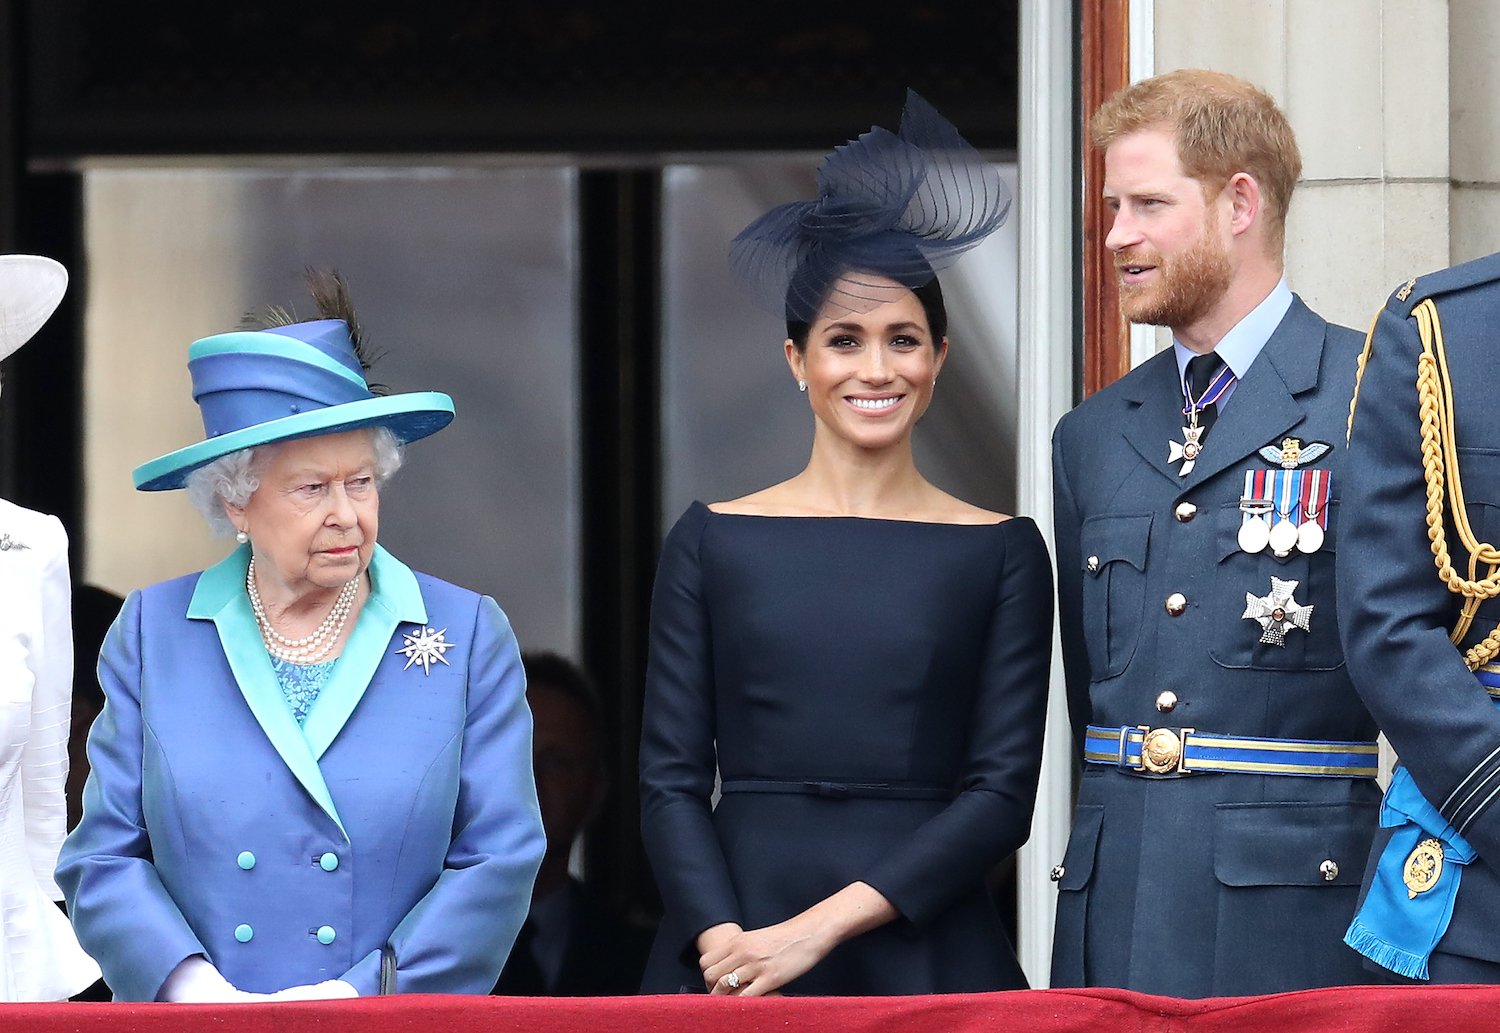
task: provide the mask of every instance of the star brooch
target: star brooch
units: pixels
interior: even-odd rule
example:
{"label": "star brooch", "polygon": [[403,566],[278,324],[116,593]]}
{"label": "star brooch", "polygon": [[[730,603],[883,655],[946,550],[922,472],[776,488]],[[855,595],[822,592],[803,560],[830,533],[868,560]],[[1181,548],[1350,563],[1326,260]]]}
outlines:
{"label": "star brooch", "polygon": [[19,540],[14,538],[8,533],[0,533],[0,552],[26,550],[30,548],[29,546]]}
{"label": "star brooch", "polygon": [[1272,591],[1262,598],[1246,592],[1247,605],[1241,619],[1256,620],[1263,630],[1259,640],[1261,644],[1274,645],[1284,647],[1286,633],[1293,628],[1309,631],[1311,615],[1314,607],[1300,605],[1292,598],[1299,581],[1280,579],[1272,576]]}
{"label": "star brooch", "polygon": [[430,675],[431,666],[434,662],[449,663],[443,655],[457,644],[445,640],[446,629],[435,629],[425,626],[415,633],[403,633],[403,646],[394,652],[398,655],[405,655],[408,660],[402,670],[409,670],[413,665],[420,664],[426,675]]}

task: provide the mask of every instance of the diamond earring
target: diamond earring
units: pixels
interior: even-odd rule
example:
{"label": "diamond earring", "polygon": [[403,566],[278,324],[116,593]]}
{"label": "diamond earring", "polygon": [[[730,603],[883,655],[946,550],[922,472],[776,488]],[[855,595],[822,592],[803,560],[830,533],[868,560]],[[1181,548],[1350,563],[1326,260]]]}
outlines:
{"label": "diamond earring", "polygon": [[799,392],[805,393],[808,387],[806,379],[798,378],[797,383]]}

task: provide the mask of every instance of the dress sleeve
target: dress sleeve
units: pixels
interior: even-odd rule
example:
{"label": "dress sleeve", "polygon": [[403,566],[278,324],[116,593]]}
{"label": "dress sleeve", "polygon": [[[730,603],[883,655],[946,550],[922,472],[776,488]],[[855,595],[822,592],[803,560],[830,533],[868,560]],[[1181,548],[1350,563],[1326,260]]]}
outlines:
{"label": "dress sleeve", "polygon": [[[532,888],[545,848],[532,764],[532,721],[525,697],[525,679],[517,643],[507,619],[493,599],[481,599],[473,634],[458,796],[452,834],[443,869],[433,886],[398,924],[389,939],[397,963],[396,986],[401,993],[490,993],[529,910]],[[378,951],[365,956],[341,977],[363,997],[378,994],[381,958]]]}
{"label": "dress sleeve", "polygon": [[1083,582],[1080,543],[1080,518],[1064,455],[1067,416],[1056,427],[1053,444],[1054,524],[1054,546],[1056,553],[1058,612],[1069,718],[1074,742],[1075,760],[1081,761],[1086,729],[1091,719],[1090,689],[1091,673],[1084,637],[1086,633],[1082,613]]}
{"label": "dress sleeve", "polygon": [[34,678],[29,733],[21,758],[21,788],[25,835],[29,861],[38,884],[51,900],[63,899],[53,874],[66,831],[66,792],[73,670],[73,657],[66,533],[57,518],[48,518],[48,553],[40,587],[40,632],[27,654]]}
{"label": "dress sleeve", "polygon": [[741,921],[741,910],[711,818],[711,798],[716,771],[714,683],[712,653],[699,550],[708,515],[706,508],[696,506],[677,523],[665,542],[653,591],[640,758],[642,829],[644,842],[665,905],[691,939],[681,947],[696,961],[696,935],[716,924]]}
{"label": "dress sleeve", "polygon": [[867,872],[863,880],[883,895],[905,918],[918,925],[928,923],[983,881],[991,868],[1028,839],[1040,769],[1052,644],[1053,615],[1051,566],[1044,541],[1032,520],[1017,517],[1004,525],[1005,552],[971,714],[966,766],[955,799]]}
{"label": "dress sleeve", "polygon": [[173,969],[188,956],[207,953],[162,883],[155,867],[142,807],[143,752],[146,735],[141,709],[141,592],[131,592],[106,638],[101,652],[99,675],[106,702],[91,731],[88,748],[91,770],[85,787],[83,818],[63,846],[56,873],[81,945],[98,963],[117,1000],[152,1001]]}
{"label": "dress sleeve", "polygon": [[[1460,598],[1439,582],[1426,529],[1426,489],[1420,446],[1419,396],[1416,384],[1420,342],[1413,322],[1388,308],[1378,317],[1373,350],[1361,380],[1341,495],[1336,565],[1340,631],[1349,672],[1359,694],[1427,799],[1486,858],[1500,858],[1500,813],[1492,806],[1500,780],[1500,713],[1449,638]],[[1494,485],[1472,477],[1464,484],[1470,502],[1496,502]],[[1485,632],[1484,614],[1494,614],[1488,607],[1474,627]],[[1459,546],[1450,524],[1449,543]]]}

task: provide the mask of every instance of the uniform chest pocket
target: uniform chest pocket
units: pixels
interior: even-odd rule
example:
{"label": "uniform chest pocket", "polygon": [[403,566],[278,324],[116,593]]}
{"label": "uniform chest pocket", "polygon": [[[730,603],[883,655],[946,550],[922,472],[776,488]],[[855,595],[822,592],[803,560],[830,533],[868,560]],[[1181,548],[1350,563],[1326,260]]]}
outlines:
{"label": "uniform chest pocket", "polygon": [[1465,498],[1471,503],[1478,502],[1500,505],[1500,449],[1459,447],[1457,451],[1460,473],[1462,478]]}
{"label": "uniform chest pocket", "polygon": [[1080,533],[1082,563],[1084,632],[1093,680],[1113,677],[1124,671],[1135,653],[1139,640],[1145,592],[1145,569],[1153,515],[1100,515],[1084,521]]}
{"label": "uniform chest pocket", "polygon": [[[1294,550],[1285,558],[1277,558],[1268,547],[1252,555],[1241,550],[1238,537],[1243,517],[1237,503],[1226,504],[1215,515],[1215,572],[1213,592],[1209,604],[1210,619],[1209,652],[1214,661],[1225,668],[1289,671],[1327,671],[1343,667],[1344,661],[1338,634],[1334,571],[1337,548],[1339,502],[1332,499],[1328,504],[1327,528],[1319,550],[1310,554]],[[1261,621],[1247,616],[1254,599],[1269,599],[1276,587],[1273,580],[1296,584],[1287,600],[1293,605],[1310,608],[1307,630],[1287,624],[1281,644],[1261,641],[1265,630]]]}
{"label": "uniform chest pocket", "polygon": [[[1500,548],[1500,451],[1485,449],[1471,449],[1459,448],[1458,463],[1466,505],[1465,509],[1471,533],[1482,543]],[[1454,566],[1462,573],[1467,563],[1467,552],[1450,519],[1447,528],[1447,545]]]}
{"label": "uniform chest pocket", "polygon": [[[1473,449],[1459,448],[1458,460],[1466,504],[1465,509],[1471,534],[1481,543],[1500,549],[1500,451],[1489,449]],[[1467,648],[1477,644],[1500,624],[1500,599],[1481,602],[1477,617],[1463,640],[1463,646]],[[1461,577],[1468,577],[1468,551],[1450,519],[1446,526],[1446,542],[1449,559]],[[1459,608],[1459,597],[1455,595],[1450,599],[1455,617]],[[1480,576],[1486,572],[1481,567]]]}

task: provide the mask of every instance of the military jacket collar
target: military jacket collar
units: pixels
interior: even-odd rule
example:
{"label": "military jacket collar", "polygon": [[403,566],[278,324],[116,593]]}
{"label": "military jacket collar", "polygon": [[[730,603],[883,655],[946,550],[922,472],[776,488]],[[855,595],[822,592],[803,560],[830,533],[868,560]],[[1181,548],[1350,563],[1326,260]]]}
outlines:
{"label": "military jacket collar", "polygon": [[414,572],[377,544],[369,568],[372,589],[329,680],[308,714],[305,726],[299,727],[282,693],[243,586],[251,552],[246,544],[200,575],[186,614],[189,619],[213,621],[237,685],[252,713],[279,756],[317,804],[344,830],[318,762],[339,734],[371,682],[399,623],[425,624],[428,618]]}
{"label": "military jacket collar", "polygon": [[1182,396],[1175,358],[1169,351],[1159,354],[1120,384],[1123,396],[1138,406],[1125,422],[1124,435],[1151,467],[1186,490],[1242,461],[1245,456],[1293,428],[1305,418],[1305,408],[1296,398],[1317,386],[1327,324],[1294,295],[1293,304],[1245,374],[1205,440],[1205,449],[1188,476],[1179,478],[1177,465],[1168,463],[1168,442],[1182,438]]}

